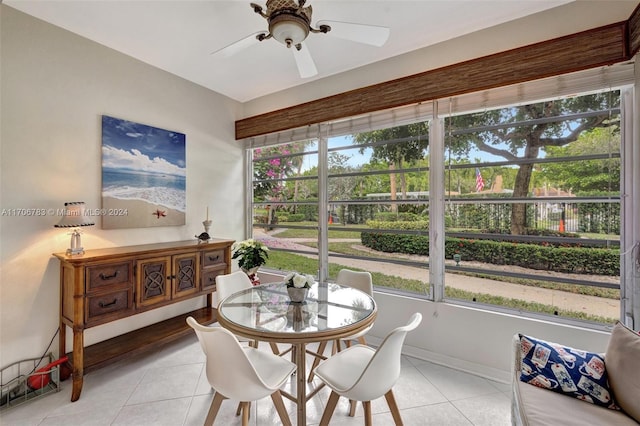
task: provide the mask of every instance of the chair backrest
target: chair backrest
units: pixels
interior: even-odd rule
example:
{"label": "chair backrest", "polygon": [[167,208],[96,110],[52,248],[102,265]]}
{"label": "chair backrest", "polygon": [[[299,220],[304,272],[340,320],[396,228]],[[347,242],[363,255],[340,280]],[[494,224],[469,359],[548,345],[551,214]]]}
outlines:
{"label": "chair backrest", "polygon": [[234,335],[224,328],[205,326],[199,323],[192,317],[188,317],[186,321],[190,327],[194,329],[206,358],[206,374],[211,387],[228,398],[240,401],[252,401],[263,398],[273,392],[263,381],[256,371],[244,350]]}
{"label": "chair backrest", "polygon": [[360,377],[352,387],[345,395],[349,395],[350,399],[362,401],[370,401],[384,395],[394,386],[400,375],[401,365],[401,357],[402,347],[407,333],[415,329],[422,322],[422,315],[419,313],[414,313],[411,317],[406,325],[397,328],[393,330],[386,336]]}
{"label": "chair backrest", "polygon": [[365,271],[355,271],[347,269],[341,269],[338,274],[336,281],[338,284],[355,288],[367,293],[372,296],[373,294],[373,288],[372,277],[370,273]]}
{"label": "chair backrest", "polygon": [[236,272],[216,276],[216,290],[218,303],[230,295],[245,289],[253,287],[251,281],[243,271],[236,271]]}

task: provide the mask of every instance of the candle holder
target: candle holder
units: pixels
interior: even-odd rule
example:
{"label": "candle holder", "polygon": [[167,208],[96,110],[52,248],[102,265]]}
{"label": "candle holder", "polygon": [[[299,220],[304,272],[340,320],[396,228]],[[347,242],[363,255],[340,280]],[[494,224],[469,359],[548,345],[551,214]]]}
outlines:
{"label": "candle holder", "polygon": [[206,233],[208,234],[209,232],[210,227],[212,223],[212,221],[207,219],[208,220],[206,220],[202,222]]}
{"label": "candle holder", "polygon": [[196,235],[197,240],[198,238],[198,243],[205,243],[209,241],[210,240],[209,229],[211,225],[212,221],[207,219],[208,220],[202,221],[205,231],[199,235]]}

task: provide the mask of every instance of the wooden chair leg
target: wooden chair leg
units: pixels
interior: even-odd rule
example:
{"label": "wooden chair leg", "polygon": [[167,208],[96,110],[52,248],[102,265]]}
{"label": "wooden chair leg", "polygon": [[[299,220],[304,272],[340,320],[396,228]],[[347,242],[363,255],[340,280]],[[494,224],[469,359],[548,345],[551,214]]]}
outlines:
{"label": "wooden chair leg", "polygon": [[206,418],[204,424],[206,426],[212,426],[216,417],[220,407],[223,400],[227,398],[218,392],[216,392],[213,399]]}
{"label": "wooden chair leg", "polygon": [[363,345],[366,345],[366,340],[364,336],[360,336],[358,339],[359,343]]}
{"label": "wooden chair leg", "polygon": [[[244,402],[239,402],[237,408],[236,412],[236,416],[238,416],[242,413],[243,403]],[[247,402],[247,403],[249,406],[250,409],[251,402]]]}
{"label": "wooden chair leg", "polygon": [[392,390],[390,390],[385,394],[385,398],[389,407],[396,426],[402,426],[403,422],[400,415],[399,409],[394,396]]}
{"label": "wooden chair leg", "polygon": [[279,390],[278,390],[270,395],[280,419],[283,426],[292,426],[292,424],[283,402],[282,396]]}
{"label": "wooden chair leg", "polygon": [[339,395],[334,391],[332,391],[329,398],[325,409],[319,424],[321,426],[328,426],[338,401]]}
{"label": "wooden chair leg", "polygon": [[332,350],[332,355],[334,355],[341,350],[341,347],[340,340],[335,340],[333,341]]}
{"label": "wooden chair leg", "polygon": [[364,415],[365,422],[365,426],[372,426],[372,419],[371,402],[369,401],[363,401]]}
{"label": "wooden chair leg", "polygon": [[355,417],[357,403],[358,402],[354,400],[350,400],[350,405],[349,416],[354,417]]}
{"label": "wooden chair leg", "polygon": [[279,355],[280,353],[279,349],[276,343],[272,342],[270,342],[270,346],[274,354]]}
{"label": "wooden chair leg", "polygon": [[[319,365],[321,358],[317,357],[316,356],[311,367],[307,382],[310,383],[312,382],[315,375],[314,373],[314,369]],[[327,344],[327,341],[321,341],[316,352],[320,355],[323,355]]]}
{"label": "wooden chair leg", "polygon": [[249,424],[249,418],[250,406],[249,402],[241,402],[242,408],[242,426],[248,426]]}

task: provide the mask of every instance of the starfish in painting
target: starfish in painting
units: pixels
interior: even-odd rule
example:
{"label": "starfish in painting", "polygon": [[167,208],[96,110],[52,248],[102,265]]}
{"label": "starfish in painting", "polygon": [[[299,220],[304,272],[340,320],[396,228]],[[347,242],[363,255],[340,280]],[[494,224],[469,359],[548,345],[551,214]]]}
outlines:
{"label": "starfish in painting", "polygon": [[166,217],[166,212],[158,209],[154,212],[152,214],[157,216],[157,219],[160,219],[162,217]]}

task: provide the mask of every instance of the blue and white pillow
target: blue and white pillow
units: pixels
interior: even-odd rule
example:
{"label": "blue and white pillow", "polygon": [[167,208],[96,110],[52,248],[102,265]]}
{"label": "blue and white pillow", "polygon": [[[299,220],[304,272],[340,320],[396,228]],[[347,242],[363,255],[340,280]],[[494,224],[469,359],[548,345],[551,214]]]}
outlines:
{"label": "blue and white pillow", "polygon": [[587,402],[613,409],[619,409],[613,400],[613,396],[610,390],[603,356],[600,354],[583,351],[519,334],[522,354],[520,381],[557,392],[572,396]]}

